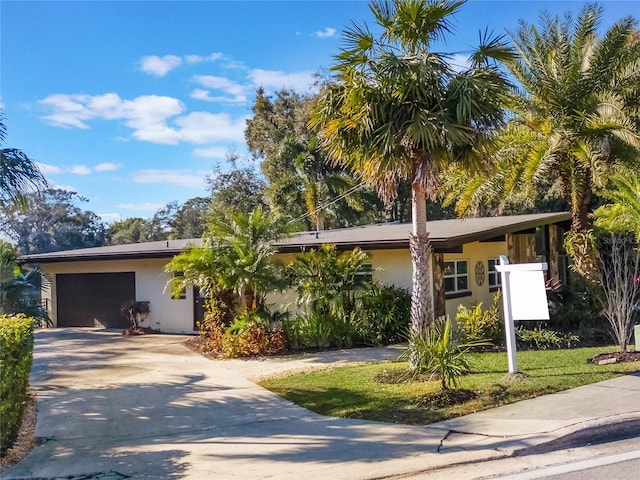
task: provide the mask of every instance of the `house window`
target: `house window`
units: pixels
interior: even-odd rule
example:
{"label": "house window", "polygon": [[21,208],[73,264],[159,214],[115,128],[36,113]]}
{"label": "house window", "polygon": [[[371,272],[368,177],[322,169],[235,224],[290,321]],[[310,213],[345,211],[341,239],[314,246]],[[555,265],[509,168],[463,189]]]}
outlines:
{"label": "house window", "polygon": [[469,293],[468,280],[468,260],[456,260],[444,262],[444,268],[443,272],[445,291],[445,295],[449,298],[454,298]]}
{"label": "house window", "polygon": [[501,286],[501,274],[495,269],[496,265],[500,265],[499,259],[496,258],[488,260],[488,282],[490,291],[497,291]]}
{"label": "house window", "polygon": [[[182,288],[178,291],[173,291],[172,294],[172,299],[177,300],[186,299],[186,288]],[[173,277],[174,279],[178,279],[184,277],[184,272],[173,272]]]}
{"label": "house window", "polygon": [[359,280],[363,280],[363,281],[371,283],[373,280],[373,268],[372,264],[364,264],[362,270],[361,270],[356,274]]}

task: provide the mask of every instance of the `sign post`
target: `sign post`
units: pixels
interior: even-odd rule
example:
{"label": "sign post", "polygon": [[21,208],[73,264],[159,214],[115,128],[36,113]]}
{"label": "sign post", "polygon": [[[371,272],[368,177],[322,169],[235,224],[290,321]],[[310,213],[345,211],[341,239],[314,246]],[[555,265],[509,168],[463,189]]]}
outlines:
{"label": "sign post", "polygon": [[507,256],[501,255],[499,258],[500,264],[495,267],[501,275],[505,326],[506,344],[508,356],[509,373],[518,373],[515,331],[514,320],[549,320],[549,315],[543,271],[548,269],[547,263],[510,264]]}

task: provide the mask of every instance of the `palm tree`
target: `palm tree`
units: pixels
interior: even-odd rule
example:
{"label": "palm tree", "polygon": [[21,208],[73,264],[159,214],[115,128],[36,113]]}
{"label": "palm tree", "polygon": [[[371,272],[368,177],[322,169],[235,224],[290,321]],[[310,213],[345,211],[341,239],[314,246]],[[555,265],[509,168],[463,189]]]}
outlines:
{"label": "palm tree", "polygon": [[341,168],[330,164],[320,147],[317,136],[312,136],[307,140],[301,140],[291,137],[283,142],[280,155],[293,157],[293,170],[272,182],[267,189],[266,195],[274,210],[284,217],[296,217],[291,210],[294,203],[298,208],[302,206],[300,218],[305,216],[316,230],[323,231],[329,219],[334,226],[339,217],[336,208],[342,207],[341,213],[348,218],[340,218],[346,223],[353,222],[362,211],[365,194],[358,183]]}
{"label": "palm tree", "polygon": [[173,292],[188,286],[197,286],[205,297],[212,298],[218,295],[224,296],[231,291],[236,293],[245,309],[263,308],[266,294],[282,287],[283,285],[272,257],[276,251],[272,243],[286,235],[286,230],[272,215],[264,213],[260,206],[250,213],[232,212],[221,218],[218,213],[210,217],[203,239],[203,247],[190,247],[171,261],[166,268],[167,272],[177,273],[170,283]]}
{"label": "palm tree", "polygon": [[518,29],[510,35],[513,46],[519,55],[505,64],[521,86],[519,93],[513,100],[514,119],[485,153],[493,159],[493,166],[483,180],[475,178],[454,190],[452,195],[459,196],[458,211],[464,214],[491,198],[504,205],[518,195],[521,199],[534,197],[541,189],[556,188],[569,206],[572,216],[568,247],[573,251],[577,269],[585,275],[594,270],[594,251],[590,249],[591,212],[595,192],[604,187],[612,168],[618,164],[631,166],[640,164],[640,39],[634,18],[627,17],[617,22],[600,39],[597,31],[602,15],[602,7],[591,4],[585,6],[577,17],[567,14],[562,20],[543,11],[538,28],[522,20]]}
{"label": "palm tree", "polygon": [[51,324],[46,311],[39,302],[39,292],[42,286],[42,272],[38,269],[23,270],[18,263],[18,258],[13,247],[10,243],[0,240],[0,314],[11,314],[22,313],[37,320],[43,324]]}
{"label": "palm tree", "polygon": [[[47,185],[46,181],[36,165],[25,153],[18,149],[12,148],[0,148],[0,203],[12,203],[23,201],[27,194],[44,189]],[[3,146],[6,138],[6,127],[4,123],[4,117],[0,112],[0,145]]]}
{"label": "palm tree", "polygon": [[595,210],[594,215],[595,221],[595,225],[611,232],[634,232],[637,238],[640,238],[640,179],[636,172],[624,171],[617,174],[611,177],[612,188],[605,190],[602,195],[608,202]]}
{"label": "palm tree", "polygon": [[491,60],[510,58],[510,51],[503,46],[500,38],[487,38],[470,57],[470,66],[461,70],[452,64],[452,55],[432,50],[434,43],[451,33],[451,17],[463,6],[463,1],[392,0],[372,2],[369,6],[382,33],[375,35],[366,27],[354,25],[343,33],[345,46],[336,57],[333,79],[324,87],[314,108],[312,126],[319,129],[322,141],[332,160],[349,168],[364,182],[374,185],[383,199],[389,201],[395,196],[398,181],[410,181],[412,190],[413,232],[410,236],[410,248],[413,264],[412,331],[419,332],[434,319],[431,287],[430,244],[426,226],[426,197],[436,197],[438,190],[437,173],[450,162],[464,159],[472,146],[488,135],[494,127],[502,123],[503,114],[501,100],[510,86]]}

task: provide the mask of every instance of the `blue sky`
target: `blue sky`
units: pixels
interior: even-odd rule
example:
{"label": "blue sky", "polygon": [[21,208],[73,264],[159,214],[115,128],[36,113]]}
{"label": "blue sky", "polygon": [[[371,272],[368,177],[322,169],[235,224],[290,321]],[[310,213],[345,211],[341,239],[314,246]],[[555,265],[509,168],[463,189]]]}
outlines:
{"label": "blue sky", "polygon": [[[1,48],[0,57],[0,98],[8,131],[7,146],[20,148],[40,164],[50,184],[78,192],[90,201],[81,205],[108,221],[137,216],[146,218],[168,203],[206,195],[205,177],[217,168],[227,168],[225,154],[231,151],[248,160],[244,138],[245,120],[249,118],[256,87],[263,86],[269,93],[283,87],[308,92],[315,72],[328,69],[340,46],[340,32],[353,21],[360,23],[371,19],[366,1],[64,1],[2,1],[0,5]],[[487,27],[495,32],[516,28],[520,17],[534,24],[542,8],[562,15],[569,7],[577,13],[583,1],[490,1],[470,0],[455,19],[456,34],[443,49],[463,56],[477,43],[478,31]],[[625,15],[639,16],[638,1],[602,1],[605,9],[604,29]]]}

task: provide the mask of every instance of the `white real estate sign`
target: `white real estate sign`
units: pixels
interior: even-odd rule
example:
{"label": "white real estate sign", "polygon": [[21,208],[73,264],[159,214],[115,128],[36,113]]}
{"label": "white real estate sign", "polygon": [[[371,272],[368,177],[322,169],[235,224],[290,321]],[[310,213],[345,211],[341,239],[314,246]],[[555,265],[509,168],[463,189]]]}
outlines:
{"label": "white real estate sign", "polygon": [[549,320],[549,314],[543,268],[546,270],[546,264],[525,264],[526,266],[534,265],[541,270],[523,270],[525,271],[512,270],[509,275],[510,285],[510,297],[512,318],[514,321],[521,320],[534,320],[538,321],[543,320]]}
{"label": "white real estate sign", "polygon": [[510,264],[506,256],[500,255],[500,264],[495,267],[497,271],[501,273],[506,343],[508,357],[509,373],[518,373],[517,364],[514,320],[549,320],[549,315],[543,271],[548,269],[547,263]]}

